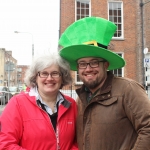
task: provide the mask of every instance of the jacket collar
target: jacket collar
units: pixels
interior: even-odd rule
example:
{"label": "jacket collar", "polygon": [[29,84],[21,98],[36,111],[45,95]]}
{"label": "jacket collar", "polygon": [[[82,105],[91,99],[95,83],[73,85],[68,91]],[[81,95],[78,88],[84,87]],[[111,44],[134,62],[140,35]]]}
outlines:
{"label": "jacket collar", "polygon": [[[29,97],[27,98],[35,104],[37,103],[37,100],[39,100],[39,95],[36,88],[31,88],[27,91],[29,92],[25,92],[23,93],[27,96],[25,97]],[[57,100],[61,100],[61,104],[66,108],[69,108],[71,104],[71,102],[67,100],[65,96],[63,96],[65,95],[61,93],[61,92],[59,92],[57,98]]]}

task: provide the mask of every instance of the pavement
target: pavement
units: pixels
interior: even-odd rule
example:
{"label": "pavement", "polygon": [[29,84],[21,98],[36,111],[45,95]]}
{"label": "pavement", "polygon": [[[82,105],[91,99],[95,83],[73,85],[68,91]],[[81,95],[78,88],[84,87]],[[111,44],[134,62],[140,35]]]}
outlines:
{"label": "pavement", "polygon": [[3,111],[5,107],[5,105],[0,105],[0,116]]}

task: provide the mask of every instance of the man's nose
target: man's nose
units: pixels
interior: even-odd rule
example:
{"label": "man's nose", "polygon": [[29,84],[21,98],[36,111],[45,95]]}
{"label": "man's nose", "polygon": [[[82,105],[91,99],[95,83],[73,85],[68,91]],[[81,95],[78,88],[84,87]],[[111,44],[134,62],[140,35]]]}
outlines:
{"label": "man's nose", "polygon": [[92,66],[91,68],[90,64],[87,64],[87,66],[85,70],[92,70]]}

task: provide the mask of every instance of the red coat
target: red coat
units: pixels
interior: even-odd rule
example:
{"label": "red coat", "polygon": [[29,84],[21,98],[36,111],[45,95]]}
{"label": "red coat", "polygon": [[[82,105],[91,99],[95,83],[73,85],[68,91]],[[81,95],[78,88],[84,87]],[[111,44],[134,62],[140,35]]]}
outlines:
{"label": "red coat", "polygon": [[22,93],[21,94],[14,96],[9,102],[3,112],[0,119],[1,124],[0,141],[0,150],[4,150],[5,149],[10,150],[14,149],[15,150],[59,150],[59,146],[61,150],[79,150],[76,146],[75,137],[75,132],[76,112],[77,114],[76,106],[76,102],[71,98],[67,96],[64,96],[65,99],[63,103],[59,107],[57,125],[56,129],[57,131],[55,132],[52,125],[49,117],[47,113],[36,104],[36,100],[34,96],[29,96],[28,94]]}

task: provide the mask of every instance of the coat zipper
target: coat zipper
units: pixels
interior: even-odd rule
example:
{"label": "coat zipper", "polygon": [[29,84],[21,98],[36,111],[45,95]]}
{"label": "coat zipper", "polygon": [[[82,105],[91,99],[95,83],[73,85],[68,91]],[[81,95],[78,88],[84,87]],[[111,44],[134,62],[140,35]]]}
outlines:
{"label": "coat zipper", "polygon": [[50,121],[50,123],[52,127],[55,134],[56,139],[57,143],[57,147],[56,150],[60,150],[59,139],[59,129],[57,124],[56,127],[56,133],[55,131],[52,124],[49,116],[45,111],[46,110],[43,110],[39,105],[38,107],[43,111],[44,111],[44,114],[45,112],[48,117]]}
{"label": "coat zipper", "polygon": [[56,128],[56,133],[57,145],[57,150],[60,150],[59,139],[59,129],[58,124]]}

